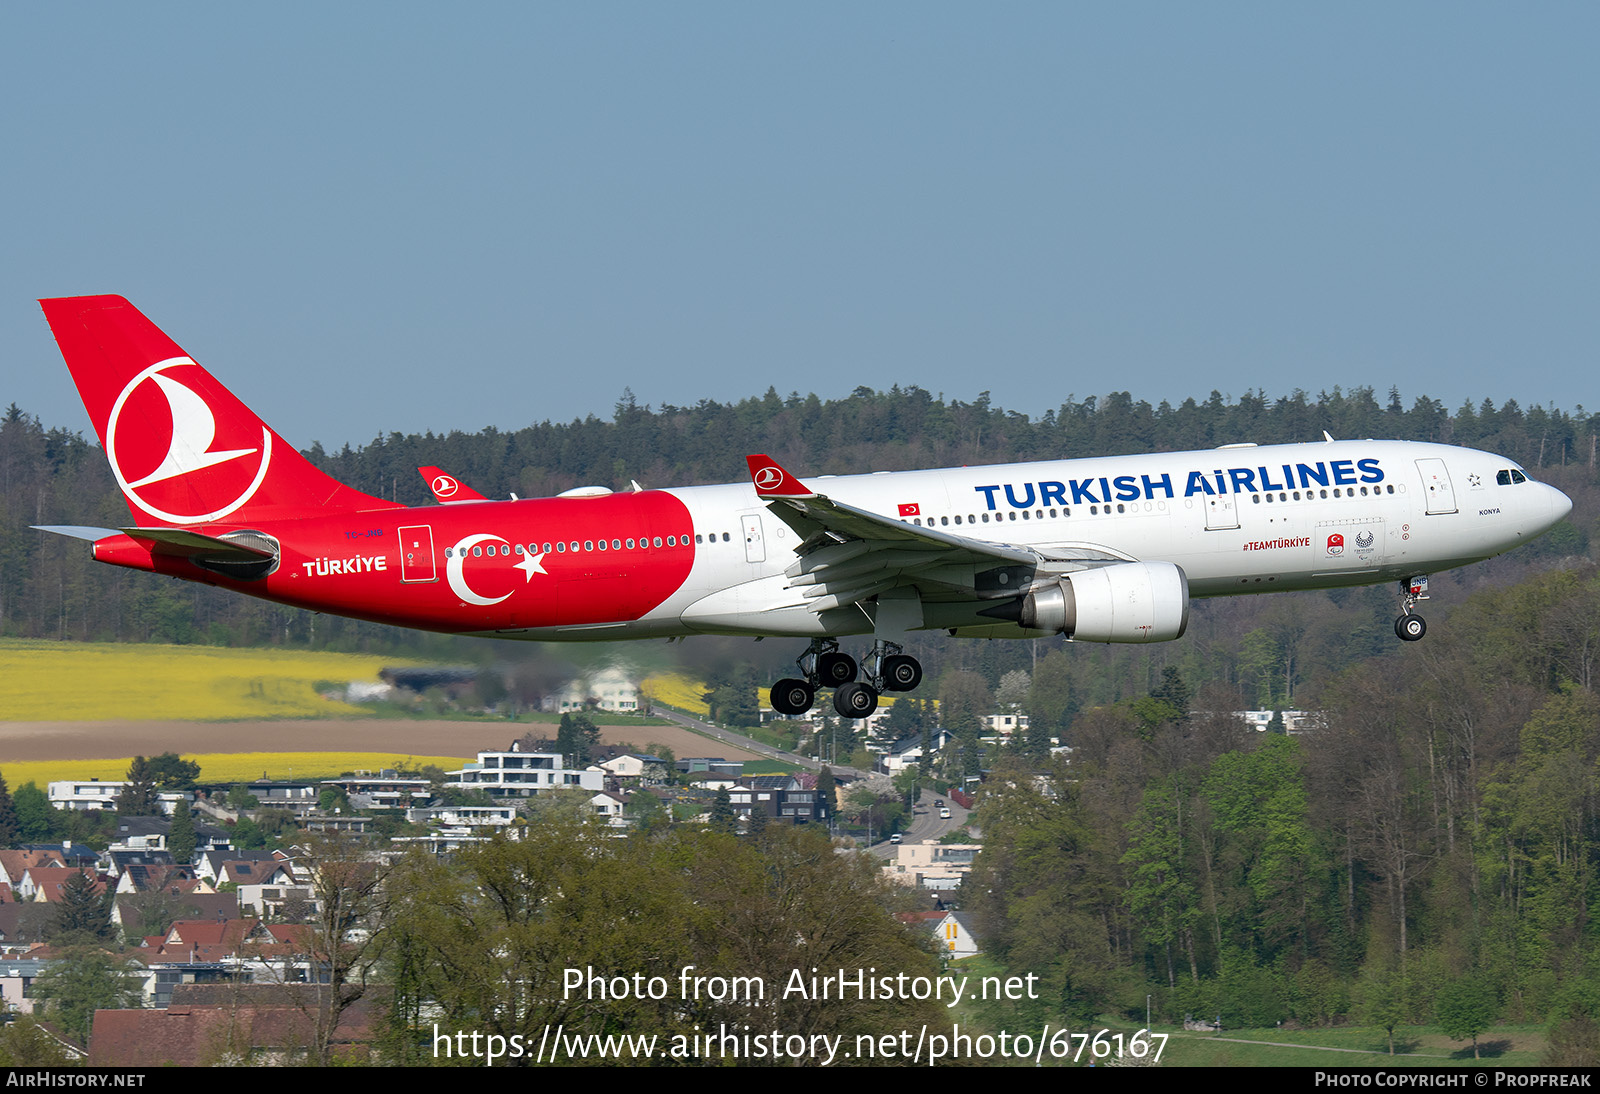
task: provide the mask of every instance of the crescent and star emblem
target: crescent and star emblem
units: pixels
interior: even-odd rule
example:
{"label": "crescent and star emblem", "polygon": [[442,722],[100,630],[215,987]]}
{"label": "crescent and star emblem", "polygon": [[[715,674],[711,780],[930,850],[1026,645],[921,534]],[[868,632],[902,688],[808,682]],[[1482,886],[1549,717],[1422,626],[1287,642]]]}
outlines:
{"label": "crescent and star emblem", "polygon": [[[464,537],[453,546],[446,561],[446,578],[451,589],[462,601],[479,606],[491,606],[507,599],[512,593],[492,598],[483,596],[474,591],[468,583],[464,571],[464,564],[467,553],[474,547],[489,541],[503,544],[508,541],[494,534],[478,533]],[[531,580],[535,573],[548,574],[542,565],[543,553],[522,555],[519,561],[512,568],[522,570],[525,575],[525,583]]]}

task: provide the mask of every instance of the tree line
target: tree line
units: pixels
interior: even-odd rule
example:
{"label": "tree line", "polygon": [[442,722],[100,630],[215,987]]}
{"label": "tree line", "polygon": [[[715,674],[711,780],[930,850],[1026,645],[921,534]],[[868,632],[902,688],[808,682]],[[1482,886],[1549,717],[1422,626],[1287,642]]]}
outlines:
{"label": "tree line", "polygon": [[1081,711],[1066,732],[1071,757],[1042,761],[1017,749],[996,758],[979,803],[986,844],[965,892],[1009,967],[1044,974],[1061,1016],[1079,1021],[1108,1010],[1142,1017],[1147,992],[1168,1021],[1190,1014],[1238,1025],[1361,1023],[1382,1027],[1443,1021],[1442,1007],[1512,1022],[1584,1026],[1600,1006],[1600,711],[1594,670],[1600,654],[1600,578],[1585,564],[1473,595],[1422,643],[1397,646],[1316,682],[1304,698],[1318,719],[1301,735],[1244,732],[1226,707],[1233,693],[1211,687],[1183,707],[1150,695]]}

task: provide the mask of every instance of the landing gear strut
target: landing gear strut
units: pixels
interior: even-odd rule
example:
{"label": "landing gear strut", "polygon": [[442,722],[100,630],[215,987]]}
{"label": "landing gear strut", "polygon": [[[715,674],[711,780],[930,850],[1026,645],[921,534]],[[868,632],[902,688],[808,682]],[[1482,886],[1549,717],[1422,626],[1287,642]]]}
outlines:
{"label": "landing gear strut", "polygon": [[864,660],[865,680],[857,681],[858,665],[854,659],[839,651],[836,639],[814,639],[796,663],[804,677],[778,680],[771,690],[773,708],[778,714],[790,717],[803,714],[813,706],[817,690],[834,689],[834,709],[842,718],[857,719],[867,717],[877,709],[880,694],[884,691],[910,691],[920,684],[923,674],[920,664],[915,658],[903,654],[901,645],[878,639]]}
{"label": "landing gear strut", "polygon": [[1400,583],[1402,602],[1402,614],[1396,619],[1394,628],[1397,637],[1405,641],[1418,641],[1426,634],[1427,626],[1423,617],[1413,612],[1414,605],[1419,601],[1428,599],[1428,578],[1424,575],[1410,578]]}

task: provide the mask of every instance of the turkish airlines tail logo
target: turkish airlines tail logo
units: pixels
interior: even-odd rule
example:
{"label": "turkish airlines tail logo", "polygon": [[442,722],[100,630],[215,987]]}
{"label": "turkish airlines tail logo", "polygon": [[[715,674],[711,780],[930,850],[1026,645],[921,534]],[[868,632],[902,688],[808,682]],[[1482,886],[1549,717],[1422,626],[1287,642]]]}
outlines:
{"label": "turkish airlines tail logo", "polygon": [[116,296],[100,296],[40,301],[103,445],[113,474],[139,524],[192,525],[232,519],[289,518],[344,508],[392,508],[395,504],[359,493],[326,476],[279,437],[229,391],[126,300]]}
{"label": "turkish airlines tail logo", "polygon": [[[217,447],[218,418],[204,398],[181,378],[186,371],[193,384],[206,376],[188,357],[178,357],[149,366],[127,383],[114,403],[105,430],[104,444],[113,473],[128,500],[151,515],[170,523],[187,524],[220,520],[238,510],[257,493],[268,473],[272,452],[272,432],[262,425],[256,445],[242,448]],[[131,402],[135,426],[120,429]],[[165,403],[167,431],[159,429],[161,402]],[[131,478],[160,454],[154,468],[136,478]],[[195,511],[195,500],[201,499],[201,507],[221,502],[209,511]]]}

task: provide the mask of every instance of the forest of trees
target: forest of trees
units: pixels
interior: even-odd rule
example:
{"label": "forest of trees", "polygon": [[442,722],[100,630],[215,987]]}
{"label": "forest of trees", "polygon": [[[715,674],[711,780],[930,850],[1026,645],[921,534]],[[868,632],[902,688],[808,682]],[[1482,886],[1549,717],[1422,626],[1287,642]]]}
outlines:
{"label": "forest of trees", "polygon": [[1243,741],[1225,689],[1203,691],[1187,711],[1138,698],[1085,711],[1071,723],[1071,764],[1015,756],[996,763],[979,802],[987,841],[967,890],[995,945],[1013,968],[1044,973],[1067,1017],[1113,1010],[1142,1014],[1146,991],[1169,1018],[1191,1013],[1237,1025],[1358,1021],[1379,1027],[1432,1022],[1445,987],[1465,983],[1491,1001],[1492,1014],[1521,1024],[1584,1019],[1600,1007],[1600,698],[1593,689],[1600,650],[1600,584],[1591,566],[1555,570],[1473,596],[1450,616],[1450,627],[1318,681],[1304,699],[1320,719],[1303,735],[1253,734]]}

